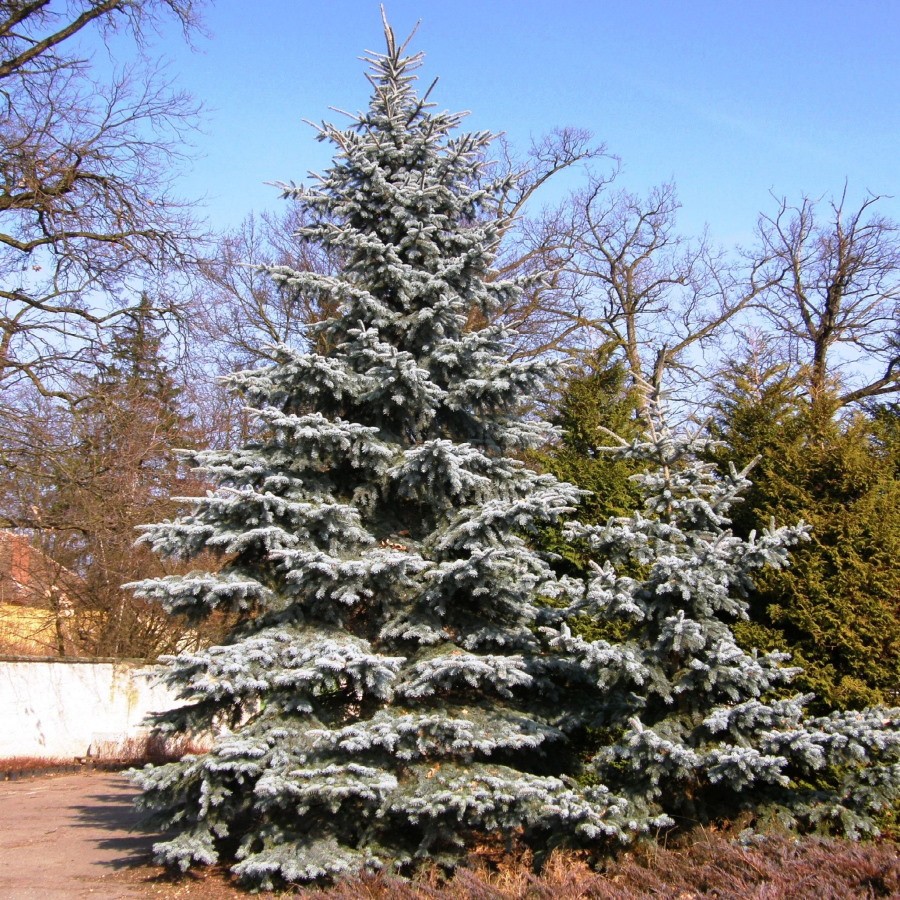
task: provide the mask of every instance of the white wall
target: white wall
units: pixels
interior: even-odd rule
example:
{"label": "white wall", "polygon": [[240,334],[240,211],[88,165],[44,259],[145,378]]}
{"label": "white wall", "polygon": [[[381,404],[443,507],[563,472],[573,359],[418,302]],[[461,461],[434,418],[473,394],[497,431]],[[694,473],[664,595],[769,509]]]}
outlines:
{"label": "white wall", "polygon": [[153,682],[153,670],[128,663],[45,661],[0,661],[0,759],[27,756],[71,759],[76,757],[109,755],[123,740],[147,733],[141,724],[148,713],[171,708],[176,702],[168,688]]}

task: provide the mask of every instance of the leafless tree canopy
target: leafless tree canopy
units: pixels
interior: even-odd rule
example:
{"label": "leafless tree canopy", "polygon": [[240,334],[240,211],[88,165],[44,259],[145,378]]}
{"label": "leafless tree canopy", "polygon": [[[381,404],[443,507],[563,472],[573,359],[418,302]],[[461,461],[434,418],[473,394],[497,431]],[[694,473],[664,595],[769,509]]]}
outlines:
{"label": "leafless tree canopy", "polygon": [[845,193],[822,209],[822,205],[806,196],[794,207],[781,199],[774,214],[760,218],[761,255],[772,277],[761,306],[792,362],[806,368],[812,398],[837,390],[840,405],[900,392],[900,225],[876,213],[879,196],[870,196],[854,207],[848,204]]}
{"label": "leafless tree canopy", "polygon": [[46,395],[66,395],[66,377],[91,358],[103,339],[104,329],[130,305],[136,283],[144,287],[191,255],[195,228],[187,211],[172,195],[172,181],[177,174],[186,131],[194,126],[197,107],[189,97],[172,89],[159,72],[145,63],[118,72],[108,83],[96,83],[89,60],[80,57],[77,37],[90,26],[105,34],[125,29],[142,45],[146,34],[164,15],[175,16],[186,30],[196,26],[196,4],[190,0],[9,0],[0,4],[0,289],[0,388],[5,392],[25,380]]}
{"label": "leafless tree canopy", "polygon": [[643,197],[614,186],[619,173],[618,166],[609,174],[594,177],[572,202],[571,215],[560,241],[567,249],[566,267],[575,280],[586,318],[605,346],[619,349],[635,384],[649,389],[666,381],[667,385],[696,385],[710,370],[707,352],[715,348],[739,313],[745,309],[769,281],[759,262],[743,270],[723,251],[714,247],[705,234],[693,240],[677,232],[676,216],[680,207],[674,185],[667,183],[654,188]]}
{"label": "leafless tree canopy", "polygon": [[306,340],[304,326],[320,320],[333,312],[324,297],[294,288],[288,281],[275,281],[270,274],[271,269],[332,273],[337,263],[326,251],[299,239],[296,234],[304,224],[300,208],[292,204],[280,214],[263,213],[260,217],[250,216],[235,230],[222,238],[214,255],[203,263],[204,289],[198,303],[202,312],[201,331],[215,346],[215,367],[224,373],[269,357],[269,347],[282,343],[299,346]]}
{"label": "leafless tree canopy", "polygon": [[[586,319],[574,283],[562,267],[561,223],[565,220],[570,198],[569,193],[555,203],[542,203],[544,186],[563,175],[586,167],[606,155],[605,145],[594,143],[590,132],[568,127],[557,129],[535,141],[525,154],[517,154],[502,136],[492,144],[493,164],[485,170],[490,179],[508,179],[507,187],[501,194],[496,212],[504,223],[494,271],[498,278],[521,277],[525,289],[518,300],[497,313],[497,318],[510,326],[516,342],[515,356],[533,356],[547,353],[566,354],[577,353],[584,348]],[[479,325],[477,314],[473,312],[472,328]]]}

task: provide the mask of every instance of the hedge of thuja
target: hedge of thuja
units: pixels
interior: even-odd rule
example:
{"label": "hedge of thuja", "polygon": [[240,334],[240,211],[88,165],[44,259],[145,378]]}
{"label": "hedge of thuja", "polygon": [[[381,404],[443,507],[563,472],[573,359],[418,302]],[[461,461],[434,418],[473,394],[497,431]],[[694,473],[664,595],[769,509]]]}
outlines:
{"label": "hedge of thuja", "polygon": [[829,397],[814,404],[796,390],[796,381],[774,369],[751,391],[736,369],[731,390],[724,391],[713,433],[727,443],[720,455],[742,464],[759,456],[746,502],[735,510],[734,531],[742,536],[765,527],[773,517],[778,523],[803,519],[811,528],[811,540],[793,549],[790,567],[760,572],[750,599],[750,622],[734,629],[743,646],[789,650],[804,671],[792,684],[796,690],[816,694],[812,708],[818,711],[897,704],[900,693],[900,567],[900,416],[895,404],[863,412],[840,411]]}

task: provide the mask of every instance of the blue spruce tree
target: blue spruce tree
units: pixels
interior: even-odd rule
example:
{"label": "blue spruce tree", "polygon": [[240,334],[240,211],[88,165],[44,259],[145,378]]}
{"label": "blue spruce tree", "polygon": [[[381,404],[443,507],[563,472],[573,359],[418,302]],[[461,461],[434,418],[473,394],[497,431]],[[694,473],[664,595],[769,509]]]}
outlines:
{"label": "blue spruce tree", "polygon": [[370,55],[371,105],[344,130],[323,124],[319,136],[337,150],[332,167],[309,188],[287,188],[306,213],[299,239],[316,243],[345,262],[337,276],[272,268],[273,279],[319,295],[338,314],[308,329],[314,353],[279,347],[276,365],[232,375],[231,382],[254,412],[258,436],[241,449],[195,453],[196,465],[217,488],[179,519],[148,527],[143,539],[164,555],[190,559],[211,550],[220,561],[212,570],[141,581],[137,593],[199,620],[221,610],[236,621],[224,645],[171,658],[167,677],[185,701],[161,723],[166,729],[214,735],[210,751],[135,773],[153,824],[174,834],[155,848],[164,863],[181,868],[235,859],[234,871],[249,885],[315,880],[372,867],[407,867],[424,858],[453,861],[486,832],[526,841],[624,836],[623,805],[601,788],[579,786],[577,742],[586,714],[565,712],[574,682],[585,708],[602,706],[599,688],[587,684],[577,660],[553,648],[552,604],[571,590],[522,537],[569,513],[580,492],[523,466],[514,455],[545,440],[548,428],[522,415],[523,403],[548,375],[548,363],[510,360],[500,328],[465,331],[471,311],[480,311],[485,321],[521,287],[492,277],[491,265],[503,223],[493,210],[504,183],[485,187],[480,172],[490,135],[456,133],[462,116],[438,111],[414,90],[420,55],[406,56],[386,26],[387,51]]}
{"label": "blue spruce tree", "polygon": [[749,487],[748,470],[723,473],[702,459],[714,442],[700,432],[679,434],[669,428],[658,397],[648,408],[648,431],[644,438],[605,450],[644,466],[645,473],[632,476],[643,496],[643,509],[629,516],[611,518],[605,525],[569,524],[567,536],[590,547],[597,561],[587,592],[570,610],[614,626],[622,641],[587,641],[563,629],[555,645],[578,659],[587,677],[605,692],[606,702],[591,722],[597,751],[589,765],[596,778],[627,803],[627,819],[638,824],[663,817],[679,827],[746,812],[799,828],[819,827],[854,837],[878,831],[878,822],[895,808],[900,792],[900,709],[872,709],[808,719],[803,709],[812,696],[792,694],[787,685],[799,670],[786,667],[787,654],[746,652],[735,643],[731,624],[747,617],[747,598],[755,571],[787,564],[790,547],[808,536],[805,525],[772,527],[745,540],[731,533],[729,511]]}

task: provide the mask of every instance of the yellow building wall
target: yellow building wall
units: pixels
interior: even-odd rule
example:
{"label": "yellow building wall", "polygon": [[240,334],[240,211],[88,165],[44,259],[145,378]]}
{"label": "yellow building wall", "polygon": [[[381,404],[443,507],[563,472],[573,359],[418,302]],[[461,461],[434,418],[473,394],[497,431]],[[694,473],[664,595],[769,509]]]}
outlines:
{"label": "yellow building wall", "polygon": [[30,656],[60,656],[56,618],[53,610],[24,607],[8,604],[0,604],[0,654]]}

